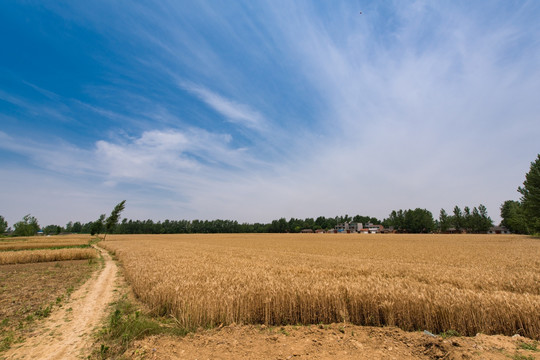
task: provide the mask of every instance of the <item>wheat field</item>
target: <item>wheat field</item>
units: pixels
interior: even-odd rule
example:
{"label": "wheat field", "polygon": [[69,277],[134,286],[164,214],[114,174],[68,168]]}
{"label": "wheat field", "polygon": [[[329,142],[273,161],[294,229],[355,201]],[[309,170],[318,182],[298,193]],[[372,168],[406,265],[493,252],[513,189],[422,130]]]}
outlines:
{"label": "wheat field", "polygon": [[208,327],[224,324],[267,324],[271,325],[346,322],[361,325],[395,325],[406,330],[428,330],[435,333],[453,330],[465,335],[480,333],[513,335],[517,333],[535,339],[540,339],[540,240],[528,237],[512,235],[500,235],[294,234],[222,234],[214,235],[112,235],[102,245],[116,254],[136,295],[159,315],[173,316],[181,326],[189,328]]}
{"label": "wheat field", "polygon": [[67,249],[53,249],[55,250],[48,249],[30,250],[12,251],[0,252],[0,265],[13,264],[21,264],[43,262],[54,261],[75,260],[92,259],[97,258],[97,251],[92,248],[69,248]]}

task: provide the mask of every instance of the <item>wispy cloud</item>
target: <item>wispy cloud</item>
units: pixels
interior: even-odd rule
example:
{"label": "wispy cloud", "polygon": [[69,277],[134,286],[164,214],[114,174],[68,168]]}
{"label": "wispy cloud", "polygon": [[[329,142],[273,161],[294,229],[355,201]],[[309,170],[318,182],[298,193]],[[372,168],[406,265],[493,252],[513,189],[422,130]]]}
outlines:
{"label": "wispy cloud", "polygon": [[247,165],[256,162],[241,148],[232,148],[230,145],[231,135],[211,133],[201,129],[191,128],[186,131],[170,130],[156,130],[145,132],[138,138],[122,143],[114,143],[102,140],[96,142],[96,156],[106,169],[109,177],[128,181],[139,179],[176,187],[181,187],[182,179],[193,178],[214,177],[212,173],[222,175],[232,169],[236,171],[242,171]]}
{"label": "wispy cloud", "polygon": [[195,95],[213,109],[219,113],[231,122],[254,130],[261,131],[266,128],[266,123],[264,117],[258,112],[254,110],[247,105],[226,98],[202,86],[187,82],[181,82],[182,87]]}
{"label": "wispy cloud", "polygon": [[24,156],[31,160],[34,166],[64,173],[68,172],[74,174],[85,172],[93,171],[95,165],[90,161],[92,156],[91,152],[80,148],[61,139],[52,137],[40,139],[38,138],[30,139],[17,136],[11,136],[8,134],[0,131],[0,149],[1,149]]}

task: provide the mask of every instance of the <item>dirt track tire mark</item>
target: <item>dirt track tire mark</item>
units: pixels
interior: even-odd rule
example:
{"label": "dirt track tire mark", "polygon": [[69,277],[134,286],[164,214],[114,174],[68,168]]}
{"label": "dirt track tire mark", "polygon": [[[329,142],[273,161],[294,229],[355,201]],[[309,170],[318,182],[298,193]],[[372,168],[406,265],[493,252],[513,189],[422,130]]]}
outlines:
{"label": "dirt track tire mark", "polygon": [[92,334],[95,329],[102,321],[106,315],[108,306],[114,299],[114,290],[117,273],[117,266],[105,249],[94,247],[100,252],[104,259],[104,267],[71,295],[70,301],[61,308],[55,311],[43,323],[39,324],[35,336],[29,338],[22,344],[14,347],[4,354],[5,359],[42,359],[46,360],[73,359],[85,358],[89,354],[92,344]]}

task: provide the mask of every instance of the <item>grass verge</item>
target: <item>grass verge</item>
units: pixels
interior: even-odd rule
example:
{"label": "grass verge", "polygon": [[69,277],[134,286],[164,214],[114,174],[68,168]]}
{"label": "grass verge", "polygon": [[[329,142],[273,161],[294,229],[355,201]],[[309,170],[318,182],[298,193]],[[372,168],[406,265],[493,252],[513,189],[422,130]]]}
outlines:
{"label": "grass verge", "polygon": [[89,359],[123,359],[126,352],[133,341],[151,335],[165,334],[169,335],[184,336],[193,330],[180,328],[172,318],[154,317],[143,311],[136,305],[136,301],[126,294],[123,294],[120,299],[113,304],[111,312],[105,325],[98,333],[97,338],[97,345]]}
{"label": "grass verge", "polygon": [[530,343],[525,342],[521,342],[518,347],[521,349],[530,351],[539,352],[540,350],[538,347],[538,341],[534,341]]}

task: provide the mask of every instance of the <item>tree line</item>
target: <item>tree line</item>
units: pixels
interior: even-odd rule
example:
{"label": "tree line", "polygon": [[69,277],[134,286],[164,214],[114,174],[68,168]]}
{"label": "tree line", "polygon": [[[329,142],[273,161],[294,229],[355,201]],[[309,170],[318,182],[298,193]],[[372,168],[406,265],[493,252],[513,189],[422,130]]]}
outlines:
{"label": "tree line", "polygon": [[469,207],[465,205],[463,211],[456,205],[453,210],[453,215],[448,215],[444,209],[441,209],[439,216],[439,227],[442,232],[447,232],[451,227],[456,231],[464,230],[469,233],[486,233],[493,225],[492,219],[488,216],[486,207],[481,204],[477,207],[473,207],[472,212]]}
{"label": "tree line", "polygon": [[[12,235],[19,236],[30,236],[41,230],[46,235],[52,235],[64,233],[99,234],[109,233],[120,234],[182,234],[205,233],[298,233],[304,229],[318,230],[319,229],[328,230],[332,229],[338,224],[346,222],[355,222],[381,224],[380,220],[374,217],[357,215],[353,216],[346,215],[342,216],[309,218],[304,219],[294,218],[287,219],[282,218],[266,223],[240,223],[235,220],[168,220],[154,222],[153,220],[133,220],[125,218],[113,227],[107,228],[107,219],[105,214],[101,214],[97,220],[84,223],[70,221],[65,226],[53,225],[47,225],[41,229],[38,223],[36,218],[30,215],[26,215],[23,220],[14,225],[15,229]],[[0,234],[12,230],[7,225],[4,218],[0,216]]]}
{"label": "tree line", "polygon": [[[322,216],[315,218],[308,218],[304,219],[292,218],[288,220],[284,218],[274,220],[269,223],[240,223],[235,220],[224,220],[220,219],[212,220],[168,220],[154,222],[152,219],[144,220],[133,220],[125,218],[115,227],[114,233],[119,234],[182,234],[205,233],[298,233],[305,229],[317,230],[319,229],[328,230],[332,229],[339,223],[355,221],[365,223],[381,223],[378,219],[373,217],[357,215],[353,217],[346,215],[329,218]],[[65,231],[77,233],[102,233],[104,229],[103,224],[104,215],[101,215],[99,219],[95,221],[82,224],[79,222],[71,222],[66,225]]]}
{"label": "tree line", "polygon": [[[106,218],[106,214],[101,214],[97,220],[84,223],[71,221],[64,227],[57,225],[49,225],[42,228],[44,235],[53,235],[62,233],[101,234],[109,233],[118,234],[182,234],[205,233],[298,233],[305,229],[315,230],[332,230],[339,224],[346,222],[355,222],[365,224],[381,224],[385,227],[393,227],[397,232],[416,233],[427,233],[437,231],[446,232],[450,225],[468,232],[485,232],[492,224],[485,207],[481,205],[477,208],[473,208],[472,213],[467,206],[463,212],[456,206],[454,210],[455,216],[448,216],[442,208],[439,221],[435,220],[431,212],[425,209],[403,210],[393,210],[388,217],[382,221],[375,217],[358,215],[352,216],[347,215],[331,217],[320,216],[316,218],[292,218],[288,220],[284,218],[274,220],[269,223],[240,223],[234,220],[166,220],[162,221],[144,220],[133,220],[125,218],[116,225],[117,219]],[[22,221],[17,223],[13,235],[20,236],[27,236],[34,235],[40,228],[36,218],[27,214]],[[115,222],[115,226],[111,226],[111,221]]]}
{"label": "tree line", "polygon": [[481,204],[477,207],[473,207],[472,212],[469,207],[465,206],[462,212],[458,205],[454,207],[453,215],[448,215],[445,209],[441,209],[438,220],[434,219],[432,214],[429,210],[420,208],[405,210],[392,211],[387,219],[384,220],[382,224],[386,227],[391,227],[398,232],[415,233],[423,233],[438,232],[445,233],[451,230],[458,232],[464,231],[468,233],[485,233],[493,226],[493,222],[487,213],[487,208]]}

